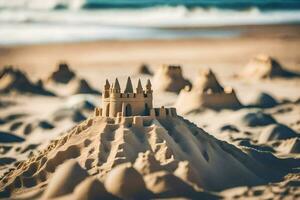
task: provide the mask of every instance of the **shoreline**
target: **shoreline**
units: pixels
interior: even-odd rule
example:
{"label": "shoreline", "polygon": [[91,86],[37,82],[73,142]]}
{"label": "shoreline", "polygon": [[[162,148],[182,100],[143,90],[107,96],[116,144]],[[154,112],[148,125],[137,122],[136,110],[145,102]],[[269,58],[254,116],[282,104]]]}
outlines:
{"label": "shoreline", "polygon": [[299,50],[300,42],[300,26],[292,26],[283,25],[279,26],[270,26],[238,27],[245,30],[243,35],[239,37],[229,38],[199,38],[160,40],[106,40],[83,42],[57,43],[33,45],[23,45],[4,47],[0,45],[0,68],[7,65],[11,65],[22,68],[36,78],[44,75],[45,71],[51,71],[60,61],[64,61],[70,64],[75,70],[80,71],[87,69],[96,72],[99,67],[104,68],[125,68],[133,70],[144,62],[154,69],[163,64],[180,64],[186,69],[192,70],[194,68],[205,67],[209,67],[217,71],[223,72],[222,68],[226,68],[226,73],[232,75],[234,71],[240,70],[250,59],[258,54],[266,54],[276,58],[287,68],[296,71],[300,71],[300,54]]}
{"label": "shoreline", "polygon": [[[22,44],[14,44],[14,41],[10,44],[0,43],[0,49],[9,48],[39,46],[49,45],[72,44],[98,43],[102,42],[106,43],[117,42],[125,42],[156,41],[180,41],[203,40],[217,40],[243,38],[266,38],[298,38],[300,34],[300,24],[272,24],[266,25],[262,24],[262,25],[236,25],[228,26],[207,26],[191,28],[160,28],[148,29],[148,31],[169,31],[169,33],[156,33],[158,35],[150,37],[146,35],[139,38],[104,38],[100,38],[103,36],[93,36],[89,39],[85,38],[74,40],[65,39],[61,38],[56,41],[46,41],[47,39],[42,40],[39,42],[34,41],[24,42],[20,41]],[[119,28],[136,28],[134,27],[124,27],[120,26]],[[164,34],[171,36],[169,38],[165,38]],[[180,33],[176,33],[177,30]],[[178,34],[178,36],[174,35]]]}

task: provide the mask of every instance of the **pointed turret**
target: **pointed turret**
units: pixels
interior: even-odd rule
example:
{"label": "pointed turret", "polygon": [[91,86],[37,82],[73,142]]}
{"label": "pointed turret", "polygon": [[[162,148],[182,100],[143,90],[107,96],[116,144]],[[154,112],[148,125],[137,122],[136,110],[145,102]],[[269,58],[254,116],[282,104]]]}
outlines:
{"label": "pointed turret", "polygon": [[136,89],[137,94],[139,94],[143,93],[143,90],[140,78],[138,81],[138,85]]}
{"label": "pointed turret", "polygon": [[104,88],[105,90],[109,90],[110,88],[110,84],[107,78],[106,81]]}
{"label": "pointed turret", "polygon": [[108,80],[106,78],[106,82],[104,86],[104,96],[102,97],[107,98],[108,98],[110,93],[110,84]]}
{"label": "pointed turret", "polygon": [[113,92],[118,93],[120,93],[120,89],[121,91],[118,79],[116,77],[115,82],[112,87],[113,91]]}
{"label": "pointed turret", "polygon": [[146,86],[146,93],[152,93],[152,86],[150,81],[148,78]]}
{"label": "pointed turret", "polygon": [[133,93],[133,88],[132,83],[130,77],[128,77],[125,90],[124,89],[124,93]]}

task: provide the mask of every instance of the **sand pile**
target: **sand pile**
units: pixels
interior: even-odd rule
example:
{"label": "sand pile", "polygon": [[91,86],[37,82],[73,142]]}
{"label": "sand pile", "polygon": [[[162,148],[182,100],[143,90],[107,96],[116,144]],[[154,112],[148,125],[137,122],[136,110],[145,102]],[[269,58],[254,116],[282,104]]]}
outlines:
{"label": "sand pile", "polygon": [[32,83],[27,77],[25,73],[17,69],[12,68],[14,67],[8,66],[10,67],[5,67],[0,73],[0,93],[5,94],[11,93],[12,92],[23,93],[34,94],[43,95],[54,96],[54,94],[44,89],[43,85],[39,83]]}
{"label": "sand pile", "polygon": [[45,86],[56,93],[62,96],[66,96],[76,94],[93,94],[97,95],[101,94],[100,92],[95,89],[92,88],[88,82],[84,79],[77,76],[75,72],[71,70],[69,66],[65,63],[60,63],[57,70],[50,74],[48,78],[45,82]]}
{"label": "sand pile", "polygon": [[258,112],[253,111],[249,111],[251,112],[245,113],[238,119],[240,122],[242,124],[249,127],[266,126],[266,125],[275,124],[276,122],[276,121],[272,116],[261,111],[256,111]]}
{"label": "sand pile", "polygon": [[153,72],[152,72],[147,64],[144,63],[140,65],[137,69],[137,74],[140,75],[146,75],[153,76]]}
{"label": "sand pile", "polygon": [[192,89],[191,90],[187,89],[181,91],[177,99],[175,106],[179,113],[186,113],[198,110],[202,108],[209,108],[218,110],[226,108],[231,109],[236,109],[242,106],[237,98],[235,93],[233,89],[228,87],[224,88],[221,86],[213,72],[210,70],[204,70],[200,72],[200,73]]}
{"label": "sand pile", "polygon": [[180,92],[180,90],[187,86],[191,88],[191,83],[186,79],[183,77],[182,72],[181,66],[173,65],[163,65],[155,74],[153,80],[153,85],[155,90],[160,91],[166,91],[178,93]]}
{"label": "sand pile", "polygon": [[269,94],[264,92],[260,92],[262,93],[258,93],[254,98],[250,100],[250,104],[249,105],[250,107],[267,108],[271,108],[279,104],[277,100]]}
{"label": "sand pile", "polygon": [[297,138],[293,138],[289,139],[283,141],[278,148],[279,151],[286,154],[299,154],[300,152],[300,142],[299,133]]}
{"label": "sand pile", "polygon": [[286,139],[299,137],[300,139],[300,134],[296,133],[295,131],[284,125],[280,124],[272,124],[274,125],[270,125],[264,129],[260,135],[259,139],[259,143],[265,143],[269,141],[276,140],[282,140]]}
{"label": "sand pile", "polygon": [[267,55],[257,55],[256,57],[252,58],[248,64],[246,66],[244,70],[241,74],[241,77],[252,78],[263,79],[280,77],[285,78],[300,77],[300,75],[296,73],[292,72],[289,71],[283,68],[279,62],[275,59]]}
{"label": "sand pile", "polygon": [[23,142],[24,140],[23,138],[8,132],[0,131],[0,143],[10,143]]}
{"label": "sand pile", "polygon": [[[230,187],[242,185],[255,185],[269,181],[270,173],[281,174],[276,167],[261,163],[253,159],[234,146],[218,140],[188,121],[171,113],[167,114],[162,108],[161,114],[150,116],[135,116],[123,118],[116,118],[97,116],[92,117],[77,126],[58,140],[53,140],[48,147],[26,161],[22,162],[15,168],[5,175],[1,180],[2,195],[17,195],[19,191],[25,192],[34,186],[38,188],[57,177],[54,173],[59,165],[70,159],[74,159],[80,164],[80,170],[92,176],[102,177],[106,182],[115,181],[113,185],[118,183],[115,178],[108,178],[120,173],[126,173],[116,177],[128,176],[133,178],[125,181],[138,179],[142,183],[142,173],[137,174],[131,166],[127,173],[127,168],[120,171],[114,172],[113,167],[129,162],[136,166],[135,162],[140,162],[140,152],[147,152],[154,158],[158,166],[153,168],[143,175],[147,190],[149,190],[157,196],[175,196],[182,190],[184,194],[192,192],[199,195],[193,186],[211,190],[219,190]],[[130,192],[131,184],[124,184],[124,188],[120,189],[106,188],[117,196],[130,195],[137,195]],[[45,191],[54,191],[50,183]],[[188,162],[189,166],[181,165],[183,161]],[[143,159],[145,163],[152,159]],[[241,177],[233,180],[232,176]],[[144,166],[150,166],[154,164],[148,163]],[[140,189],[144,185],[138,184]],[[173,182],[182,182],[178,185]],[[194,177],[199,177],[196,182]],[[67,182],[70,179],[62,179]],[[271,178],[278,178],[276,175]],[[56,187],[55,191],[60,189]],[[182,187],[186,189],[179,190]],[[51,193],[45,192],[45,195]]]}
{"label": "sand pile", "polygon": [[51,74],[48,79],[58,83],[66,84],[70,82],[74,77],[75,79],[76,73],[71,70],[70,69],[67,63],[66,63],[63,62],[58,64],[58,69]]}
{"label": "sand pile", "polygon": [[80,79],[77,83],[75,88],[74,89],[73,94],[94,94],[99,95],[100,93],[100,92],[92,88],[85,79]]}
{"label": "sand pile", "polygon": [[[4,150],[10,153],[14,150],[17,156],[27,147],[27,154],[34,149],[29,157],[22,161],[15,162],[12,154],[4,154],[8,159],[0,159],[0,163],[12,163],[5,171],[1,170],[0,185],[0,196],[12,198],[43,199],[53,198],[68,199],[110,199],[121,198],[133,199],[154,198],[152,199],[182,197],[194,199],[215,199],[219,197],[208,191],[218,191],[237,186],[254,186],[276,181],[280,181],[283,176],[299,167],[300,163],[296,160],[279,159],[272,154],[261,150],[245,139],[244,148],[240,149],[226,142],[217,139],[189,121],[177,115],[175,108],[153,108],[153,93],[150,80],[148,81],[144,90],[140,80],[135,89],[129,77],[123,93],[117,79],[112,85],[107,81],[103,90],[102,103],[102,108],[96,107],[93,115],[70,130],[43,146],[24,147],[18,150],[12,149]],[[229,132],[244,137],[250,135],[242,134],[244,128],[250,129],[276,122],[273,118],[259,112],[249,111],[238,117],[247,127],[238,125],[225,127],[224,130],[233,130]],[[57,129],[65,123],[64,119],[69,119],[70,115],[58,112],[56,120],[51,120]],[[297,141],[286,145],[291,147],[288,151],[297,153],[299,146]],[[17,119],[17,114],[6,117],[10,119]],[[221,91],[220,87],[212,87],[216,91]],[[202,84],[204,88],[210,88],[205,86],[210,84]],[[82,109],[82,105],[74,108]]]}

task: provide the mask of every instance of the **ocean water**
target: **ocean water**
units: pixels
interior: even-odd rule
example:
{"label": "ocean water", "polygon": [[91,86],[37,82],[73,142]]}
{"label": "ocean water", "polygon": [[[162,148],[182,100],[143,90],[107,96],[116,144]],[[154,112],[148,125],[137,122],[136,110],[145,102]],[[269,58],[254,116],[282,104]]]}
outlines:
{"label": "ocean water", "polygon": [[103,40],[111,39],[118,40],[130,39],[134,40],[143,39],[162,39],[185,38],[200,37],[204,38],[219,37],[234,37],[240,34],[237,30],[224,29],[220,30],[210,29],[209,27],[240,25],[275,24],[296,24],[300,23],[300,0],[164,0],[166,1],[158,0],[0,0],[0,45],[10,45],[39,43],[60,42]]}

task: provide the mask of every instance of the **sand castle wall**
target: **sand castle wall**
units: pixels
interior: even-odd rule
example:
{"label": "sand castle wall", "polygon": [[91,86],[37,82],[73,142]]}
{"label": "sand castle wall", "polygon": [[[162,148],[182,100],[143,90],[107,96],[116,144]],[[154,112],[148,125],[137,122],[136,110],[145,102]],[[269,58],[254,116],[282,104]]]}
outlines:
{"label": "sand castle wall", "polygon": [[[159,108],[152,108],[147,116],[137,115],[139,116],[122,116],[122,112],[118,112],[117,117],[107,117],[106,123],[111,124],[122,124],[126,127],[133,127],[131,126],[142,127],[149,126],[155,118],[156,119],[162,119],[172,117],[176,117],[177,113],[175,108],[166,108],[163,107]],[[94,116],[99,117],[105,117],[107,116],[103,116],[102,112],[103,112],[102,108],[95,108]]]}
{"label": "sand castle wall", "polygon": [[232,109],[240,107],[241,105],[238,100],[234,91],[233,91],[229,93],[216,93],[210,94],[206,93],[202,94],[202,97],[201,102],[202,106],[211,108],[215,109],[230,108]]}
{"label": "sand castle wall", "polygon": [[152,107],[152,94],[128,94],[118,93],[120,94],[115,94],[109,98],[103,99],[103,111],[104,109],[103,115],[106,116],[112,117],[117,116],[117,113],[121,111],[122,112],[122,116],[139,115],[147,115]]}

